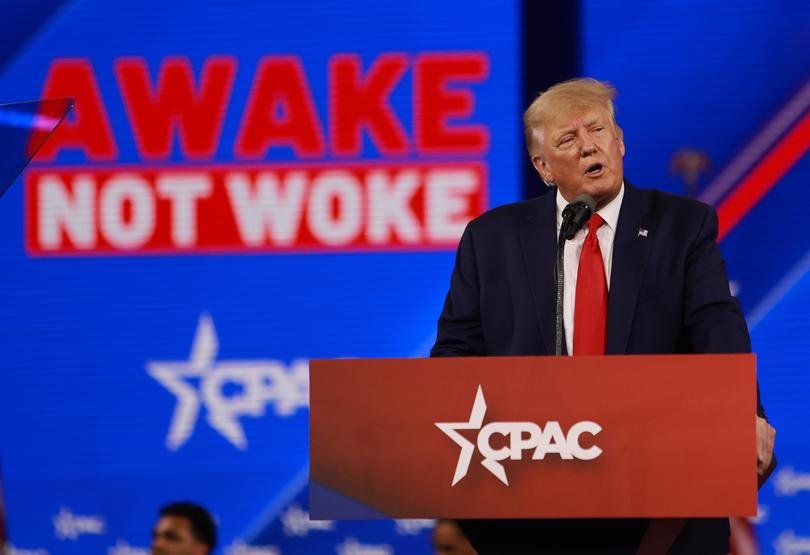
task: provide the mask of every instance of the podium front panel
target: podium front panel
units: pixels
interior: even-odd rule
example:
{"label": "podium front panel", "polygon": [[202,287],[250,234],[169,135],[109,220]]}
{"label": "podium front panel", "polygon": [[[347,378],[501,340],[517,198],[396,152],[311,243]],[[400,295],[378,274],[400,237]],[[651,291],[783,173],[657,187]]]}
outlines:
{"label": "podium front panel", "polygon": [[545,518],[750,516],[756,514],[756,375],[754,355],[676,355],[668,356],[548,357],[477,357],[421,359],[366,359],[312,360],[310,366],[310,400],[311,516],[316,519],[363,518]]}

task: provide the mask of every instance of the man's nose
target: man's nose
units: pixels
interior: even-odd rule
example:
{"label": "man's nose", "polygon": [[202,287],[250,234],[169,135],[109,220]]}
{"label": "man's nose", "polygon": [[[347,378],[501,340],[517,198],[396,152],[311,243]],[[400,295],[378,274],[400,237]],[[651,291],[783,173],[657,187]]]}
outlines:
{"label": "man's nose", "polygon": [[589,135],[585,134],[581,141],[580,151],[582,157],[588,156],[596,152],[596,147],[595,143]]}

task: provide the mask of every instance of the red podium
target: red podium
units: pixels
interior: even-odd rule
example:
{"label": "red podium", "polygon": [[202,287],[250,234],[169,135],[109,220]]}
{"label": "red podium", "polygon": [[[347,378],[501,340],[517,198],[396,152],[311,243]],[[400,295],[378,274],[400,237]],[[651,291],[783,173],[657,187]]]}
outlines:
{"label": "red podium", "polygon": [[313,519],[368,518],[556,518],[755,516],[757,491],[755,431],[756,376],[754,355],[674,355],[668,356],[550,357],[485,357],[477,358],[312,360],[310,367],[310,514]]}

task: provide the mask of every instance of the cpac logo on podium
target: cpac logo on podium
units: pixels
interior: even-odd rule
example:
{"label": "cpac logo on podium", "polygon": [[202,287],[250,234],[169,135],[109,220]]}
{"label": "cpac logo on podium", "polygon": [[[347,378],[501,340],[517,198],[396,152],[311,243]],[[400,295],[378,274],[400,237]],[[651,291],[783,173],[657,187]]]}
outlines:
{"label": "cpac logo on podium", "polygon": [[[483,458],[481,464],[504,484],[509,485],[504,466],[499,462],[507,459],[514,460],[522,460],[524,451],[533,451],[532,460],[543,460],[547,454],[556,454],[562,459],[592,460],[601,455],[602,449],[595,445],[584,449],[578,440],[582,434],[597,435],[602,429],[600,425],[591,421],[582,421],[574,423],[565,434],[558,421],[548,421],[542,429],[538,424],[531,422],[491,422],[482,426],[486,410],[486,403],[481,386],[479,384],[469,422],[450,422],[434,423],[437,427],[455,442],[461,449],[452,483],[453,487],[466,476],[476,445]],[[508,437],[508,445],[498,448],[493,448],[490,441],[493,435]],[[479,430],[475,444],[462,435],[458,430]]]}

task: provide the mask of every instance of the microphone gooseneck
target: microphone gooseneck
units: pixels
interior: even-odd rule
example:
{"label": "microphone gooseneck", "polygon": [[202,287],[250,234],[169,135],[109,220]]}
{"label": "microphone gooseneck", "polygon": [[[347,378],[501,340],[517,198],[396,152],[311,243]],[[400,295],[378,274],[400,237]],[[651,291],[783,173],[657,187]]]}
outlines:
{"label": "microphone gooseneck", "polygon": [[562,223],[558,240],[557,256],[555,265],[556,297],[556,323],[555,352],[558,356],[562,354],[563,340],[563,299],[564,281],[563,258],[565,241],[572,239],[589,219],[596,209],[596,201],[589,195],[584,194],[577,196],[562,212]]}

